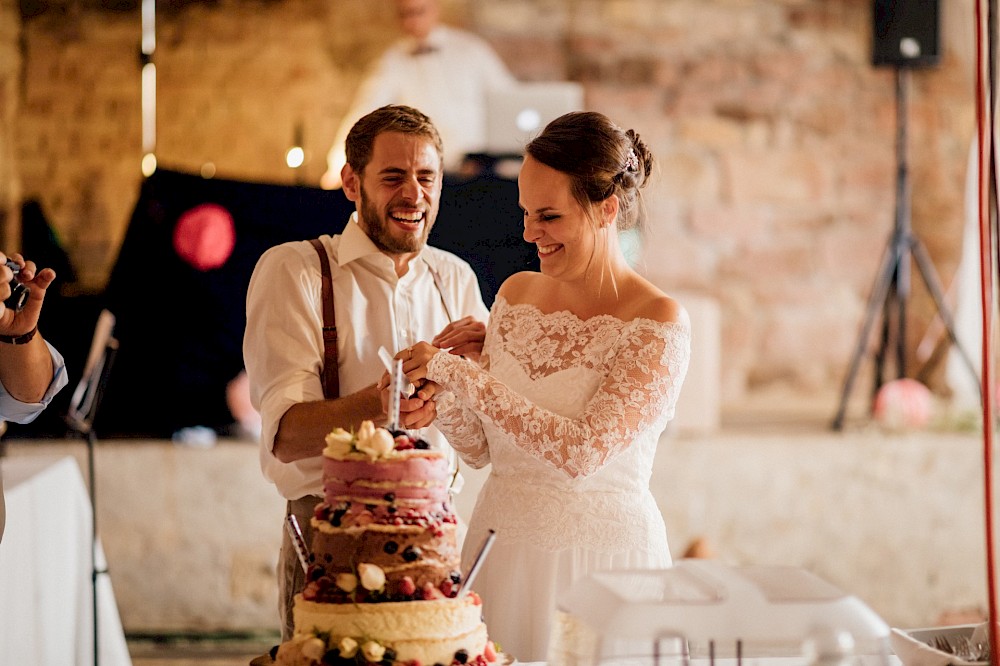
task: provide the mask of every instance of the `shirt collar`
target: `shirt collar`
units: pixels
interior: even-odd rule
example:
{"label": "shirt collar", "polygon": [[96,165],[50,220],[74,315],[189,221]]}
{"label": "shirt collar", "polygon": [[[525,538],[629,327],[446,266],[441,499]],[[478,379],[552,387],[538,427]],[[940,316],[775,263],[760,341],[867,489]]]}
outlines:
{"label": "shirt collar", "polygon": [[405,37],[406,43],[406,52],[412,54],[417,52],[424,53],[430,53],[439,51],[445,46],[447,29],[444,25],[439,25],[434,28],[422,42],[418,42],[415,38],[409,36]]}
{"label": "shirt collar", "polygon": [[[361,228],[358,222],[358,214],[355,210],[351,215],[350,219],[342,233],[338,251],[337,262],[339,266],[343,266],[354,261],[369,257],[374,257],[376,261],[386,261],[391,267],[392,261],[389,257],[385,256]],[[423,253],[422,249],[410,262],[410,270],[407,274],[413,273],[413,269],[421,263],[420,259]]]}

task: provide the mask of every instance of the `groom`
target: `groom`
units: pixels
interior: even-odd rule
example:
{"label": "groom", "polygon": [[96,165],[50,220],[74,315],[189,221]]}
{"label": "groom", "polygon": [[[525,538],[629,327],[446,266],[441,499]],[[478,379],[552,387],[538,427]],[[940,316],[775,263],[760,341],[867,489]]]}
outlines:
{"label": "groom", "polygon": [[[466,262],[452,254],[425,244],[437,216],[442,184],[442,143],[437,130],[426,115],[410,106],[392,105],[377,109],[356,122],[346,140],[347,163],[341,171],[346,196],[357,208],[341,235],[319,237],[319,248],[308,241],[287,242],[263,253],[252,274],[247,297],[247,321],[243,349],[253,405],[263,418],[259,453],[263,474],[287,501],[287,513],[297,517],[307,543],[311,541],[310,517],[322,494],[321,463],[325,437],[334,427],[357,428],[363,420],[385,423],[385,394],[376,384],[384,370],[377,352],[381,346],[393,354],[421,340],[432,340],[459,355],[476,355],[481,350],[488,312],[482,300],[476,276]],[[285,529],[279,561],[279,607],[283,622],[282,641],[291,638],[293,598],[304,586],[304,573]],[[401,400],[401,427],[411,429],[429,426],[436,414],[434,400],[417,397]],[[322,289],[324,258],[329,265],[336,329],[333,361],[326,361]],[[339,388],[334,396],[324,389],[324,368],[335,370]],[[430,426],[422,435],[436,446],[448,446],[438,431]]]}

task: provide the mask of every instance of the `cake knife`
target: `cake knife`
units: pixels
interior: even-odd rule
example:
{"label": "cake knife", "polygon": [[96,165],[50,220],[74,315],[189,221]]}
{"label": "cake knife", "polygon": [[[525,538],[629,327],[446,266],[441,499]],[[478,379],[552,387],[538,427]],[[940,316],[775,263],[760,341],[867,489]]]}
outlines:
{"label": "cake knife", "polygon": [[390,374],[388,412],[388,421],[387,426],[389,431],[393,433],[399,429],[400,395],[400,387],[402,383],[402,359],[396,359]]}
{"label": "cake knife", "polygon": [[496,537],[496,530],[490,529],[478,553],[460,587],[457,596],[460,597],[471,591],[471,585],[478,574],[485,559]]}
{"label": "cake knife", "polygon": [[308,574],[308,560],[309,552],[298,522],[296,516],[292,514],[287,514],[285,523],[300,563],[305,573]]}
{"label": "cake knife", "polygon": [[[382,361],[387,372],[392,376],[393,372],[394,360],[387,350],[383,346],[379,348],[378,353],[380,360]],[[415,386],[408,381],[401,388],[404,395],[408,398],[413,395],[416,390]]]}

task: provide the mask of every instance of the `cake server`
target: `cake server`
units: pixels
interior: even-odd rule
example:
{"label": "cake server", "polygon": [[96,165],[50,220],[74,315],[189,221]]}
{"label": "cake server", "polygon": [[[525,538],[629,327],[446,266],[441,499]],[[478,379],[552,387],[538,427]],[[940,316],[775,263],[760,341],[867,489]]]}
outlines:
{"label": "cake server", "polygon": [[496,530],[490,529],[482,545],[460,587],[457,596],[460,597],[468,593],[471,589],[471,585],[478,574],[485,559],[496,537]]}

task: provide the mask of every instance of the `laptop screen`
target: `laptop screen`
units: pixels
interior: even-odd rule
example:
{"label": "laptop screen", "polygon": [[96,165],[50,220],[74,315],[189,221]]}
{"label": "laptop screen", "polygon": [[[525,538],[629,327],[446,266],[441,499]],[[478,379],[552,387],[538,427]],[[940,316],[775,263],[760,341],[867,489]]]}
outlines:
{"label": "laptop screen", "polygon": [[498,155],[523,154],[524,146],[542,131],[548,122],[568,112],[583,110],[583,89],[581,84],[565,81],[519,83],[512,87],[487,91],[486,144],[487,152]]}

